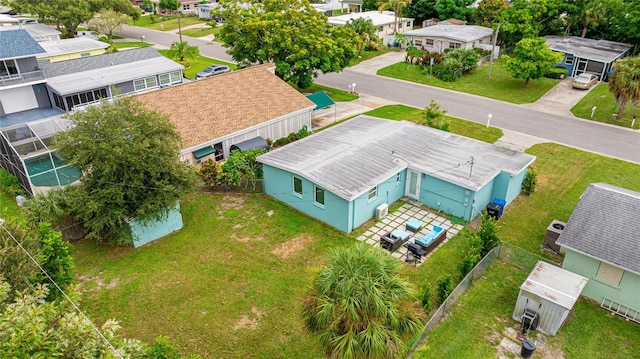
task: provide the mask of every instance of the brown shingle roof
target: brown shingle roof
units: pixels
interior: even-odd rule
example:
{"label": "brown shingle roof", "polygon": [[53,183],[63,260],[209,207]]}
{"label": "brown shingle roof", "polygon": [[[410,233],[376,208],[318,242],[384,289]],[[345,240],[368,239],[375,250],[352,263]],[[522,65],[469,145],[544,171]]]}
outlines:
{"label": "brown shingle roof", "polygon": [[307,108],[314,107],[315,104],[279,78],[269,70],[273,65],[265,64],[196,81],[138,95],[137,98],[149,108],[169,116],[181,138],[182,150],[214,139],[222,137]]}

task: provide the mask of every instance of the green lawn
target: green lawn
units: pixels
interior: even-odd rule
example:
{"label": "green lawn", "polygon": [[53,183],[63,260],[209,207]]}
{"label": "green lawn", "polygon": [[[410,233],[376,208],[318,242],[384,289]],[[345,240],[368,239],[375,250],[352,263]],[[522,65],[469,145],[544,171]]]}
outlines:
{"label": "green lawn", "polygon": [[[508,327],[515,327],[516,322],[511,319],[520,286],[530,272],[498,259],[460,300],[446,318],[429,334],[427,342],[414,355],[415,359],[438,358],[498,358],[498,345]],[[563,357],[569,359],[592,358],[637,358],[638,354],[631,343],[640,343],[640,332],[636,324],[609,315],[596,304],[580,298],[574,308],[574,312],[556,336],[546,336],[548,349],[544,350],[550,354],[545,358],[554,358]],[[533,358],[541,358],[540,348],[534,353]],[[562,351],[565,356],[558,356]]]}
{"label": "green lawn", "polygon": [[142,42],[115,42],[110,46],[117,49],[128,48],[146,47],[153,46],[153,44],[152,43]]}
{"label": "green lawn", "polygon": [[[450,132],[490,143],[497,141],[503,134],[499,128],[492,127],[488,128],[484,125],[450,116],[445,116],[450,125]],[[387,105],[365,113],[367,115],[396,120],[407,120],[415,122],[419,121],[423,116],[423,110],[405,105]]]}
{"label": "green lawn", "polygon": [[[617,104],[613,95],[608,89],[608,83],[600,83],[594,88],[577,104],[570,110],[575,116],[600,122],[626,127],[631,127],[633,115],[640,117],[640,110],[630,102],[627,105],[621,120],[615,119],[619,109],[619,105]],[[636,120],[634,128],[640,130],[640,118]],[[596,110],[592,119],[591,116],[593,106],[596,106]]]}
{"label": "green lawn", "polygon": [[196,38],[203,37],[209,35],[217,35],[219,31],[218,27],[214,28],[207,26],[208,27],[187,29],[182,31],[182,35]]}
{"label": "green lawn", "polygon": [[314,84],[309,87],[305,89],[301,89],[294,85],[291,85],[302,93],[314,93],[320,91],[324,91],[333,101],[338,102],[345,102],[352,101],[359,98],[359,96],[352,94],[347,91],[342,90],[330,87],[317,84]]}
{"label": "green lawn", "polygon": [[[178,21],[177,16],[148,15],[147,15],[141,17],[133,23],[136,26],[165,31],[178,29]],[[182,16],[180,20],[180,26],[183,27],[197,24],[207,22],[200,19],[196,16]],[[153,20],[155,17],[155,23]]]}
{"label": "green lawn", "polygon": [[350,62],[349,66],[354,66],[362,62],[384,54],[393,51],[389,48],[382,48],[381,50],[375,51],[362,51],[362,52],[359,58],[354,59]]}
{"label": "green lawn", "polygon": [[507,72],[503,63],[498,61],[493,64],[491,78],[486,78],[487,66],[481,67],[459,78],[454,82],[445,82],[430,76],[428,67],[425,72],[418,66],[412,65],[402,62],[381,69],[376,73],[380,75],[453,90],[501,100],[518,104],[534,102],[557,84],[559,80],[544,78],[530,81],[528,86],[524,86],[524,80],[512,78]]}
{"label": "green lawn", "polygon": [[[195,60],[191,61],[189,67],[184,69],[183,73],[185,77],[190,79],[194,79],[196,74],[201,71],[206,67],[212,64],[225,64],[229,66],[233,70],[237,69],[237,65],[235,64],[216,59],[214,59],[202,56],[198,56]],[[158,50],[162,55],[166,57],[169,50]]]}

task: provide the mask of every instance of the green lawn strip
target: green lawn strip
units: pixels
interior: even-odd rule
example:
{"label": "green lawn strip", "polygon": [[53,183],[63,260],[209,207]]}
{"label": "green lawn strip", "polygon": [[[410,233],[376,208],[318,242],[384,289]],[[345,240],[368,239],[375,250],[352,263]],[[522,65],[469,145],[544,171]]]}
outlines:
{"label": "green lawn strip", "polygon": [[483,66],[459,78],[454,82],[446,82],[438,79],[434,76],[429,77],[429,67],[424,70],[417,66],[402,62],[380,69],[376,74],[409,81],[477,95],[519,104],[534,102],[557,84],[559,80],[544,78],[529,81],[529,86],[524,86],[524,80],[514,78],[507,72],[504,64],[496,61],[492,67],[491,78],[487,78],[487,65]]}
{"label": "green lawn strip", "polygon": [[[570,110],[575,116],[600,122],[626,127],[631,127],[633,115],[640,117],[640,110],[630,102],[627,105],[621,120],[616,120],[616,114],[618,113],[619,107],[612,93],[608,91],[608,83],[600,83],[594,88],[579,102]],[[637,119],[634,128],[640,130],[640,119]],[[592,108],[596,105],[596,111],[591,119]]]}
{"label": "green lawn strip", "polygon": [[[518,324],[511,318],[520,286],[529,272],[498,259],[487,271],[463,296],[447,316],[428,336],[428,341],[415,353],[414,358],[496,358],[498,342],[504,337],[503,333],[506,327],[514,327]],[[556,336],[547,336],[547,346],[555,351],[562,350],[567,359],[592,358],[632,358],[637,354],[629,343],[640,342],[640,332],[635,324],[610,315],[596,304],[581,298],[576,304],[572,314]]]}
{"label": "green lawn strip", "polygon": [[0,218],[6,219],[11,218],[24,218],[25,212],[17,205],[15,197],[9,195],[0,189]]}
{"label": "green lawn strip", "polygon": [[350,93],[346,91],[330,87],[317,84],[314,84],[309,87],[305,89],[301,89],[294,85],[291,85],[302,93],[315,93],[320,91],[324,91],[333,101],[338,102],[346,102],[355,100],[359,98],[359,96]]}
{"label": "green lawn strip", "polygon": [[[154,16],[149,15],[145,16],[142,16],[132,24],[138,26],[163,31],[174,30],[178,29],[178,21],[177,16],[166,16],[156,15]],[[187,26],[204,23],[206,21],[198,18],[197,16],[182,16],[180,22],[180,26],[183,28]],[[151,20],[155,17],[156,21]]]}
{"label": "green lawn strip", "polygon": [[187,29],[182,31],[182,35],[196,38],[203,37],[209,35],[214,35],[218,33],[219,32],[219,28],[213,28],[209,26],[206,26],[208,27]]}
{"label": "green lawn strip", "polygon": [[362,62],[384,54],[389,52],[392,50],[389,48],[383,48],[383,49],[375,51],[362,51],[360,57],[354,59],[350,62],[349,66],[354,66]]}
{"label": "green lawn strip", "polygon": [[153,45],[152,43],[142,42],[112,42],[114,43],[110,46],[117,49],[130,48],[148,47]]}
{"label": "green lawn strip", "polygon": [[637,191],[640,191],[640,165],[635,164],[555,144],[547,143],[533,146],[526,152],[538,156],[532,166],[538,173],[538,182],[535,192],[528,196],[522,195],[509,205],[498,223],[501,235],[504,240],[537,254],[548,256],[548,252],[541,249],[541,245],[548,225],[555,219],[566,222],[569,218],[583,192],[590,183],[603,182]]}
{"label": "green lawn strip", "polygon": [[[499,128],[491,127],[488,128],[484,125],[450,116],[445,116],[450,124],[450,132],[490,143],[497,141],[503,134]],[[363,113],[366,115],[395,120],[406,120],[416,122],[420,120],[423,116],[423,110],[405,105],[388,105]]]}
{"label": "green lawn strip", "polygon": [[[98,324],[111,317],[120,320],[125,336],[151,341],[158,335],[166,335],[185,353],[199,354],[206,358],[240,358],[251,357],[262,358],[323,357],[314,338],[303,331],[300,314],[302,299],[310,278],[323,264],[329,249],[356,243],[343,234],[277,201],[262,195],[199,194],[181,201],[184,226],[180,231],[142,248],[115,248],[84,241],[75,244],[76,275],[86,279],[84,307]],[[98,287],[99,280],[105,284],[118,283],[112,288]]]}
{"label": "green lawn strip", "polygon": [[[206,67],[213,64],[224,64],[228,66],[233,70],[237,69],[237,65],[235,64],[216,59],[205,57],[200,55],[196,59],[191,61],[189,67],[184,69],[183,73],[185,77],[190,79],[194,79],[196,74],[201,71]],[[163,56],[167,57],[169,50],[158,50]]]}

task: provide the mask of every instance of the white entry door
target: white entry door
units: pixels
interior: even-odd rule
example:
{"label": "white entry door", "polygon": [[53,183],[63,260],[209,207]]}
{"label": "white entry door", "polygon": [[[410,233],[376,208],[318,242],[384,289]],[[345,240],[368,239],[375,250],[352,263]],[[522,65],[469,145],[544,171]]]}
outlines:
{"label": "white entry door", "polygon": [[420,173],[409,169],[407,171],[407,175],[405,195],[414,199],[419,200],[420,186]]}

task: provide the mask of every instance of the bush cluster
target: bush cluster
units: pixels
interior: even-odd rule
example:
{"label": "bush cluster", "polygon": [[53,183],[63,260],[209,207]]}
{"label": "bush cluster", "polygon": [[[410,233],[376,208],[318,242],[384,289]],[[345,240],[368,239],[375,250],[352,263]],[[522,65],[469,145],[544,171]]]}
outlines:
{"label": "bush cluster", "polygon": [[552,68],[547,71],[544,75],[544,77],[548,78],[557,79],[565,78],[567,75],[567,69],[566,69],[562,67],[555,67],[557,68]]}
{"label": "bush cluster", "polygon": [[0,189],[10,196],[14,197],[20,195],[24,195],[24,191],[21,186],[17,178],[3,169],[0,169]]}
{"label": "bush cluster", "polygon": [[431,61],[433,59],[433,66],[432,71],[434,76],[443,81],[452,82],[458,77],[476,68],[481,55],[479,51],[464,49],[445,50],[444,54],[433,52],[427,52],[419,50],[414,47],[407,48],[406,62],[422,67],[424,74],[429,73]]}
{"label": "bush cluster", "polygon": [[302,138],[307,137],[310,133],[306,126],[302,127],[299,131],[290,133],[287,137],[280,138],[275,141],[271,144],[275,147],[279,147],[298,140]]}

